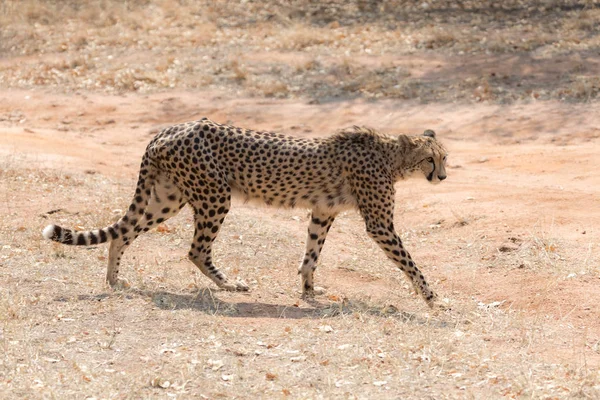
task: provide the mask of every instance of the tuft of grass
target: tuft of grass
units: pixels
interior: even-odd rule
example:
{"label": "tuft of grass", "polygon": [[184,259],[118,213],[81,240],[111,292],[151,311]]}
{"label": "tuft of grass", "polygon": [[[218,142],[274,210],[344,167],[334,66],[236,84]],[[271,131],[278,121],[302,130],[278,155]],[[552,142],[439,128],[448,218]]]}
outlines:
{"label": "tuft of grass", "polygon": [[447,47],[450,47],[460,40],[456,36],[455,32],[437,27],[433,27],[431,32],[418,44],[426,49],[430,50]]}
{"label": "tuft of grass", "polygon": [[588,102],[600,96],[600,78],[596,76],[577,76],[567,87],[558,90],[557,95],[564,99]]}
{"label": "tuft of grass", "polygon": [[312,27],[301,24],[297,24],[297,25],[286,27],[278,33],[277,47],[282,50],[292,50],[303,51],[315,46],[326,46],[330,44],[334,41],[334,37],[329,29],[325,28]]}
{"label": "tuft of grass", "polygon": [[282,98],[286,97],[289,93],[289,88],[285,83],[281,82],[273,81],[266,82],[258,84],[258,89],[264,96],[269,97]]}
{"label": "tuft of grass", "polygon": [[234,60],[229,64],[228,68],[231,72],[234,80],[237,82],[241,82],[246,80],[248,76],[248,74],[246,70],[243,65],[240,65],[238,61]]}

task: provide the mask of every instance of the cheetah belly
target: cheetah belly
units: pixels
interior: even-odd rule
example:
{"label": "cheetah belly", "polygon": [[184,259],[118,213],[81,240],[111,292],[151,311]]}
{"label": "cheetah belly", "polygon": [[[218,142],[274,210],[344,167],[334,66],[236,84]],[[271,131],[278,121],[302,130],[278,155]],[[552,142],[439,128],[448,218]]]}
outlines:
{"label": "cheetah belly", "polygon": [[[277,207],[278,208],[296,208],[328,210],[335,214],[344,211],[357,208],[356,201],[349,187],[340,182],[332,185],[333,189],[321,187],[312,187],[312,185],[303,185],[297,186],[292,190],[280,190],[264,189],[251,184],[244,185],[234,179],[230,179],[229,184],[231,188],[233,197],[238,198],[247,203],[251,203]],[[277,185],[275,183],[270,186]]]}

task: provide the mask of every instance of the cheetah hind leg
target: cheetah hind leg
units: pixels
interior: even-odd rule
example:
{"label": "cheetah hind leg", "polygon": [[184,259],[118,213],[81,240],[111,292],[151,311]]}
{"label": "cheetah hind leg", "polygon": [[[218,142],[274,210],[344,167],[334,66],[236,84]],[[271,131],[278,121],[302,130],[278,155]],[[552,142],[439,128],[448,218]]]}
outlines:
{"label": "cheetah hind leg", "polygon": [[[209,278],[220,288],[227,291],[249,291],[248,285],[242,280],[233,281],[229,280],[227,276],[214,265],[212,261],[212,244],[216,238],[220,229],[223,220],[229,210],[230,200],[230,196],[226,190],[227,194],[219,200],[217,204],[199,203],[200,207],[195,207],[195,229],[194,238],[188,255],[190,259],[203,274]],[[206,209],[201,205],[206,204]]]}
{"label": "cheetah hind leg", "polygon": [[130,285],[127,279],[118,277],[120,263],[124,253],[127,248],[140,234],[149,230],[177,214],[186,203],[179,189],[175,186],[164,176],[158,176],[146,209],[139,211],[143,214],[133,230],[121,235],[110,243],[108,260],[107,275],[106,279],[110,286],[115,289],[128,289]]}

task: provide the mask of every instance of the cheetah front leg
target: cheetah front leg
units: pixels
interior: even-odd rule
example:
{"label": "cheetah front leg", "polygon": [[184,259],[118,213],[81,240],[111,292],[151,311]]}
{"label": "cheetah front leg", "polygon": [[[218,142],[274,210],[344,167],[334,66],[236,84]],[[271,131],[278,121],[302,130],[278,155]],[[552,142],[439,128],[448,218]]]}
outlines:
{"label": "cheetah front leg", "polygon": [[317,267],[317,262],[328,232],[335,218],[335,214],[318,210],[313,210],[311,216],[311,220],[309,224],[305,255],[297,273],[302,275],[302,285],[303,297],[311,297],[315,295],[324,293],[324,288],[314,287],[313,275]]}
{"label": "cheetah front leg", "polygon": [[430,288],[424,276],[415,264],[407,250],[403,246],[402,242],[399,236],[395,233],[392,221],[383,222],[390,229],[382,228],[378,224],[377,226],[367,225],[367,232],[372,239],[383,249],[386,254],[397,266],[401,270],[402,270],[411,282],[416,292],[421,295],[428,305],[433,308],[437,296]]}
{"label": "cheetah front leg", "polygon": [[417,293],[419,293],[430,307],[434,307],[437,296],[430,288],[424,276],[415,264],[407,250],[404,247],[400,238],[395,231],[393,221],[393,212],[394,208],[393,195],[393,191],[387,196],[381,196],[388,201],[383,204],[375,204],[371,201],[359,199],[359,207],[366,224],[366,230],[369,235],[395,264],[399,269],[403,271],[412,284]]}

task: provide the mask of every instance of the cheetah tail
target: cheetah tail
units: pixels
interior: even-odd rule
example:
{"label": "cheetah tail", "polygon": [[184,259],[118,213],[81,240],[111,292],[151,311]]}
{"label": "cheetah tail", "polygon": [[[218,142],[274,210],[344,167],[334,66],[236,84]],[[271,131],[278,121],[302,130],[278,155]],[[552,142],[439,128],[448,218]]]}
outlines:
{"label": "cheetah tail", "polygon": [[145,154],[142,161],[135,195],[127,212],[118,222],[105,228],[87,231],[78,231],[66,228],[53,224],[46,226],[42,233],[43,237],[56,242],[68,245],[76,245],[89,246],[104,243],[126,234],[136,227],[139,220],[138,216],[142,216],[148,204],[156,174],[154,169],[147,154]]}

